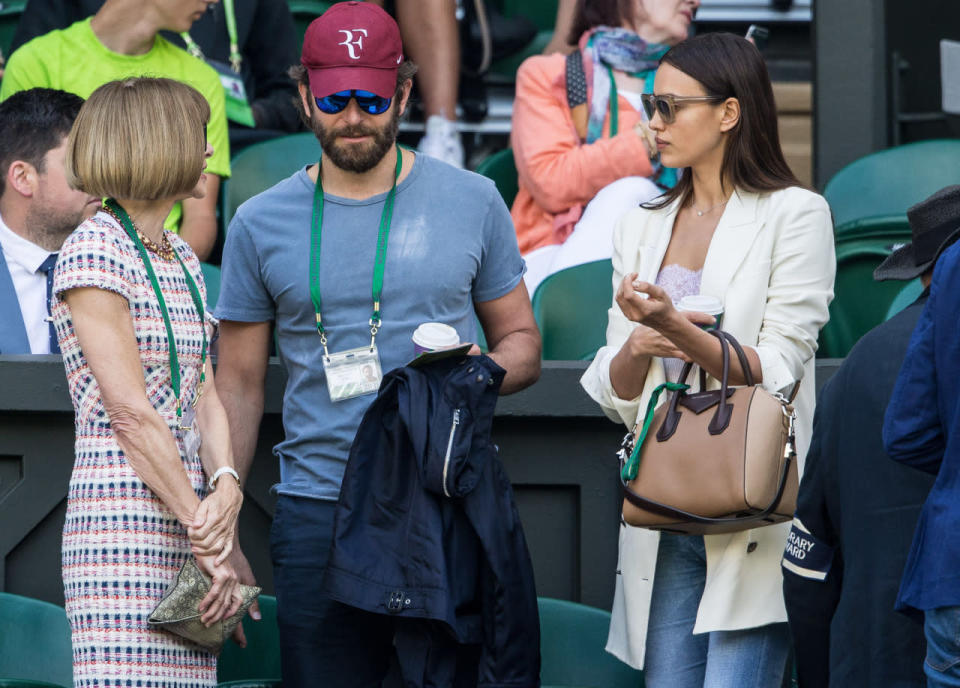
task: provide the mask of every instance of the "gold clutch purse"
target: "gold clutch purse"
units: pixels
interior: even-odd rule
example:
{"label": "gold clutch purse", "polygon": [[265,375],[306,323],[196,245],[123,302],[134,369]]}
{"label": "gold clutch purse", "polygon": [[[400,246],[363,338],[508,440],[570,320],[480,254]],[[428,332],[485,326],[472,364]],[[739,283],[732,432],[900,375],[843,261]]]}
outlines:
{"label": "gold clutch purse", "polygon": [[175,580],[170,586],[148,620],[149,625],[180,635],[215,655],[219,654],[226,639],[230,636],[260,592],[261,587],[238,584],[239,592],[242,598],[242,604],[235,614],[208,627],[201,622],[201,614],[198,610],[198,606],[211,589],[211,583],[198,567],[194,559],[190,557],[184,563]]}

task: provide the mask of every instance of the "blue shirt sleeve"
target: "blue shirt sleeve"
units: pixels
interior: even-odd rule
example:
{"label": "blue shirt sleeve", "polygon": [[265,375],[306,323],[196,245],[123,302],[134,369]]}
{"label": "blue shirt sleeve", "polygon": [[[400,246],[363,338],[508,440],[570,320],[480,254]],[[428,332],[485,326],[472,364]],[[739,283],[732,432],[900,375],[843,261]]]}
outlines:
{"label": "blue shirt sleeve", "polygon": [[913,333],[884,418],[883,441],[885,450],[890,457],[903,464],[934,474],[938,472],[945,448],[945,439],[939,411],[937,369],[935,356],[936,330],[938,315],[939,294],[944,276],[951,269],[941,261],[935,272],[928,300]]}
{"label": "blue shirt sleeve", "polygon": [[510,214],[502,198],[491,181],[485,180],[488,186],[489,204],[483,227],[482,261],[474,281],[472,290],[473,300],[479,302],[491,301],[510,293],[521,281],[526,270],[525,262],[520,255],[516,235]]}
{"label": "blue shirt sleeve", "polygon": [[248,228],[238,212],[231,221],[223,252],[221,289],[216,311],[217,319],[245,322],[261,322],[273,320],[275,316],[275,304],[267,287],[263,280],[258,251]]}

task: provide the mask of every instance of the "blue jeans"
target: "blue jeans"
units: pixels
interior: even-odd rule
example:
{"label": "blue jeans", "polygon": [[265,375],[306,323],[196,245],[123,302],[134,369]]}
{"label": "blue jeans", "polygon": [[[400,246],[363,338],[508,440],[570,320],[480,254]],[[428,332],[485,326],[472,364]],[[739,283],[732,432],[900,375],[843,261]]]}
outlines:
{"label": "blue jeans", "polygon": [[924,611],[924,628],[927,644],[927,650],[924,665],[928,688],[948,688],[960,686],[960,606],[951,606]]}
{"label": "blue jeans", "polygon": [[378,688],[398,685],[428,688],[458,688],[476,684],[479,647],[458,645],[451,635],[432,622],[412,619],[402,621],[341,604],[321,594],[321,583],[330,552],[336,503],[316,499],[282,496],[278,500],[270,533],[284,688]]}
{"label": "blue jeans", "polygon": [[693,630],[706,579],[706,557],[702,537],[663,533],[660,539],[647,635],[644,677],[647,688],[777,688],[781,686],[790,647],[787,623],[778,623],[746,630],[713,632],[694,635]]}

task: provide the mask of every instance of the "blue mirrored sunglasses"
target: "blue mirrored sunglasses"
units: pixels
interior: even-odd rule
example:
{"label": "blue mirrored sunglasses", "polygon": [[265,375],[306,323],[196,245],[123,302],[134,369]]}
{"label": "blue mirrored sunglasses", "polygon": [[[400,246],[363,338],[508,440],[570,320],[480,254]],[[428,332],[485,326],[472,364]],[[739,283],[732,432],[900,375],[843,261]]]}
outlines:
{"label": "blue mirrored sunglasses", "polygon": [[335,114],[345,110],[351,98],[355,99],[358,105],[364,112],[374,115],[382,114],[390,107],[392,99],[379,96],[374,93],[363,90],[345,90],[322,97],[315,97],[315,101],[319,110],[326,114]]}

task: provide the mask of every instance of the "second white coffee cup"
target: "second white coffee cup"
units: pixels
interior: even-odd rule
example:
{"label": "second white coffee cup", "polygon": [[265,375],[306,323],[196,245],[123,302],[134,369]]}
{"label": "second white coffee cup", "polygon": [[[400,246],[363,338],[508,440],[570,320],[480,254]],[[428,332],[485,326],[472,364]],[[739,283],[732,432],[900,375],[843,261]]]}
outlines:
{"label": "second white coffee cup", "polygon": [[684,296],[677,306],[677,310],[682,311],[690,311],[706,313],[715,317],[715,324],[702,326],[705,329],[709,329],[720,328],[724,310],[722,301],[715,297],[708,295],[700,294]]}

